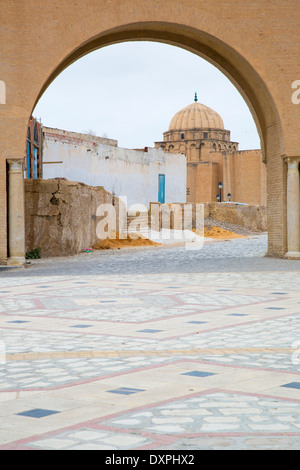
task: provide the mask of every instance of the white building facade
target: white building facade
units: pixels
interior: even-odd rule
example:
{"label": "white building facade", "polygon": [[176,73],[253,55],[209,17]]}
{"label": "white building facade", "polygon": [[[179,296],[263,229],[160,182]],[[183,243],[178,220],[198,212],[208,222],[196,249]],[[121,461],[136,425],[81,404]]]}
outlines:
{"label": "white building facade", "polygon": [[102,186],[108,191],[117,197],[126,197],[128,207],[137,204],[143,204],[149,208],[150,202],[173,203],[186,203],[187,169],[186,155],[180,154],[168,153],[159,148],[146,148],[142,150],[134,150],[118,147],[118,141],[86,134],[82,134],[43,127],[42,179],[65,178],[71,181],[81,182],[91,186]]}

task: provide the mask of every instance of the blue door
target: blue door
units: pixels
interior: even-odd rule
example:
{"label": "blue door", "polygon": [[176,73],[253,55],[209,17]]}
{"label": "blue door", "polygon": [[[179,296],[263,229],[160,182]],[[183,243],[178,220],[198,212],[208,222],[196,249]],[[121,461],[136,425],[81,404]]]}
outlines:
{"label": "blue door", "polygon": [[38,165],[37,158],[37,152],[38,152],[37,148],[34,148],[34,179],[37,179],[37,163]]}
{"label": "blue door", "polygon": [[159,177],[159,185],[158,198],[158,202],[162,204],[166,203],[165,202],[165,175],[160,174]]}

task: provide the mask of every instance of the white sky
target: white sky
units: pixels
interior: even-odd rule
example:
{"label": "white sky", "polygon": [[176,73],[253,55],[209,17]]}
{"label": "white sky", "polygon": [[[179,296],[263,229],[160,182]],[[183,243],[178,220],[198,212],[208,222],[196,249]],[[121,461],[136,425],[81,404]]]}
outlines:
{"label": "white sky", "polygon": [[117,139],[120,147],[133,148],[154,147],[154,142],[163,140],[163,132],[167,130],[172,117],[176,112],[192,103],[194,99],[194,93],[198,92],[198,101],[210,107],[220,114],[223,119],[225,128],[231,131],[231,140],[240,143],[240,150],[260,148],[260,142],[255,124],[247,105],[237,90],[225,76],[209,63],[195,55],[180,48],[160,43],[144,42],[128,42],[103,48],[84,57],[65,70],[48,88],[39,102],[33,114],[46,126],[77,132],[86,132],[93,131],[96,135]]}

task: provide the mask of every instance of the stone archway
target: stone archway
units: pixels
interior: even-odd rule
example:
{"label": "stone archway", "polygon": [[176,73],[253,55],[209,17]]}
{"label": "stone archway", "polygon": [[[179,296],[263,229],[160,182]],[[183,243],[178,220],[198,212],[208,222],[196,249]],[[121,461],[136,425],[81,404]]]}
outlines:
{"label": "stone archway", "polygon": [[[274,14],[277,18],[275,31],[285,33],[288,19],[287,8],[291,14],[296,14],[294,2],[284,6],[284,15],[277,3],[274,11],[273,2],[250,12],[246,4],[239,4],[238,9],[235,0],[229,0],[222,5],[216,0],[204,1],[173,1],[162,4],[154,0],[140,0],[138,7],[133,0],[96,2],[89,0],[83,5],[45,0],[42,9],[36,8],[34,0],[30,0],[21,6],[10,2],[4,12],[7,28],[1,31],[1,40],[11,45],[4,51],[2,63],[3,82],[6,86],[6,100],[0,111],[2,125],[0,155],[0,204],[6,208],[6,161],[11,165],[22,164],[28,119],[38,100],[53,80],[67,67],[81,57],[98,48],[125,41],[142,40],[163,42],[184,48],[206,59],[218,68],[235,84],[250,108],[260,136],[264,158],[267,165],[269,222],[269,242],[268,255],[273,256],[282,256],[288,251],[287,240],[287,163],[283,157],[297,158],[299,153],[299,137],[297,129],[296,117],[298,110],[291,102],[291,94],[282,92],[283,80],[291,84],[295,80],[296,67],[291,67],[291,57],[297,57],[297,49],[294,45],[297,29],[293,30],[289,27],[290,34],[286,43],[291,55],[283,52],[280,45],[268,40],[271,36]],[[11,226],[16,226],[15,218],[22,227],[22,198],[16,198],[20,207],[15,206],[10,196],[8,217],[5,210],[0,217],[0,260],[5,261],[7,257],[8,218]],[[9,254],[19,261],[22,257],[22,239],[19,228],[18,243],[14,244],[14,236],[9,236]],[[23,188],[17,181],[16,172],[11,171],[10,192],[22,192]],[[261,22],[262,9],[264,13],[265,23]],[[258,37],[260,42],[259,52],[257,46]],[[288,66],[283,74],[284,63]],[[244,31],[248,25],[247,38]],[[268,57],[273,57],[271,64]]]}

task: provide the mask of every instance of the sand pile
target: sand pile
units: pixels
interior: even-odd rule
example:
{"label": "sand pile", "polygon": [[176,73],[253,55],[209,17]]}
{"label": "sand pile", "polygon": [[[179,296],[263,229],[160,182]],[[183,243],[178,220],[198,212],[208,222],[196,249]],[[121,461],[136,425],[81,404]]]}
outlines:
{"label": "sand pile", "polygon": [[204,228],[204,236],[209,238],[218,239],[226,239],[243,238],[247,238],[247,237],[216,226],[208,226]]}
{"label": "sand pile", "polygon": [[[128,234],[126,239],[121,239],[119,233],[117,232],[114,238],[106,239],[101,241],[101,240],[94,244],[90,250],[99,250],[116,249],[132,247],[157,246],[161,244],[140,235],[137,239],[137,234]],[[220,227],[214,226],[208,226],[204,227],[204,237],[208,238],[221,240],[239,238],[247,238],[247,237],[225,229]],[[197,234],[197,229],[192,231]],[[202,235],[200,232],[199,234],[201,237]]]}
{"label": "sand pile", "polygon": [[115,238],[106,239],[95,243],[92,247],[93,250],[97,250],[116,249],[127,247],[136,247],[149,246],[158,245],[160,244],[141,236],[137,239],[135,234],[128,234],[126,239],[121,239],[119,233],[117,233]]}

